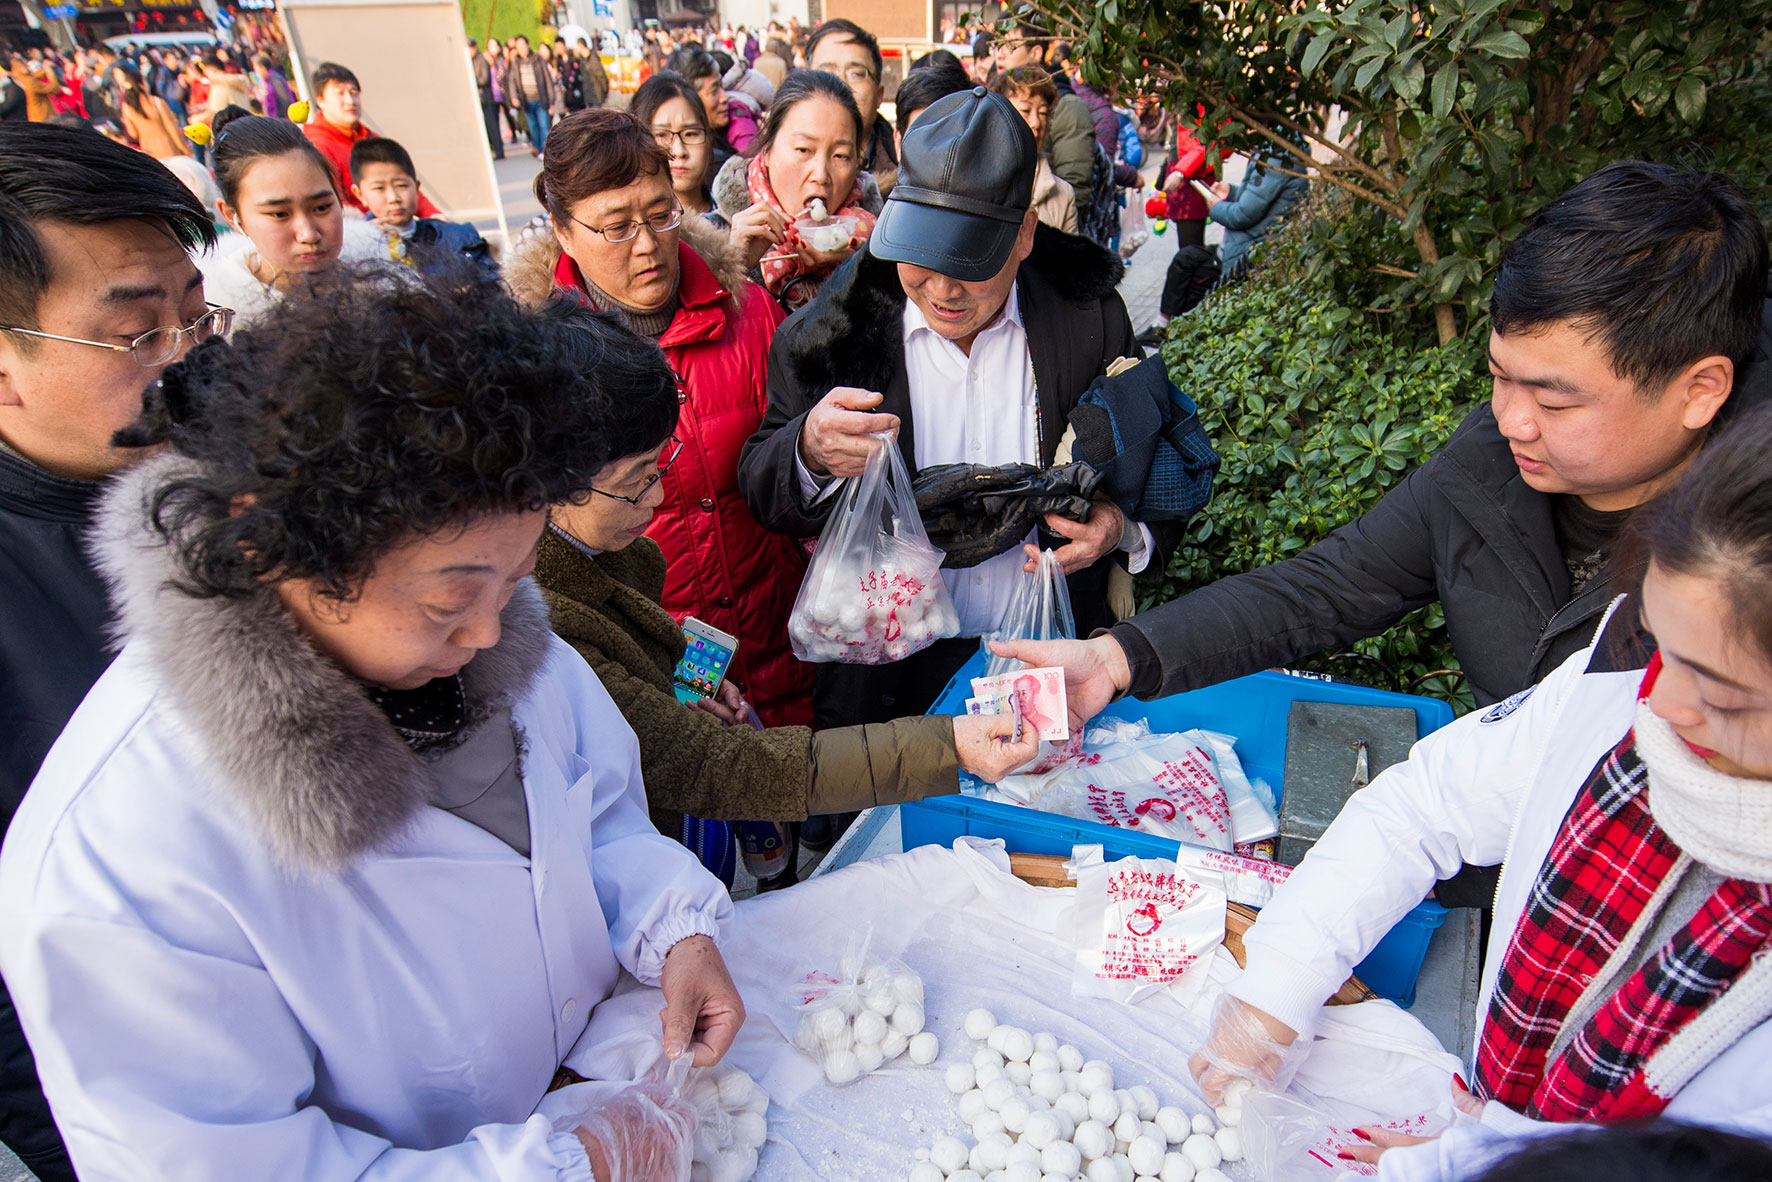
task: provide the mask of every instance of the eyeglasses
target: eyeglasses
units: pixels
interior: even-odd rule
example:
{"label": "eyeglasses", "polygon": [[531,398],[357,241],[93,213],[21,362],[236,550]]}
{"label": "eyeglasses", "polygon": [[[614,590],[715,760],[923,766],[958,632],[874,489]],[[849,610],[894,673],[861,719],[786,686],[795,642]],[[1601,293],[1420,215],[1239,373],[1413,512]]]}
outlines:
{"label": "eyeglasses", "polygon": [[668,441],[669,454],[661,458],[654,473],[647,479],[638,492],[632,495],[623,495],[592,488],[593,493],[633,505],[637,505],[666,474],[678,458],[684,446],[673,434]]}
{"label": "eyeglasses", "polygon": [[877,75],[868,67],[860,64],[840,65],[832,63],[813,65],[815,70],[837,74],[850,84],[857,84],[877,80]]}
{"label": "eyeglasses", "polygon": [[594,227],[575,217],[571,219],[584,228],[600,235],[609,243],[620,243],[630,241],[637,237],[642,227],[647,227],[655,237],[674,229],[682,222],[684,210],[678,205],[670,210],[641,219],[616,222],[602,228]]}
{"label": "eyeglasses", "polygon": [[127,345],[69,337],[16,327],[0,326],[0,331],[87,345],[130,354],[138,365],[151,368],[168,364],[178,356],[183,340],[188,336],[193,346],[217,336],[225,335],[231,327],[236,312],[231,309],[208,304],[209,310],[188,326],[169,325],[152,329],[135,338]]}
{"label": "eyeglasses", "polygon": [[681,130],[655,127],[652,132],[656,141],[662,147],[672,140],[677,140],[686,146],[698,146],[707,142],[708,133],[705,129],[697,127],[685,128]]}

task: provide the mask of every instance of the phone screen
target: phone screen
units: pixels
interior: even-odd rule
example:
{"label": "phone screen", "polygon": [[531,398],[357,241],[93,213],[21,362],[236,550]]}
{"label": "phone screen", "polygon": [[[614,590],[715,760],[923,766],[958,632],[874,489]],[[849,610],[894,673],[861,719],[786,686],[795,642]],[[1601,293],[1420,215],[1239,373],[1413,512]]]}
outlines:
{"label": "phone screen", "polygon": [[673,677],[675,694],[679,701],[687,704],[715,694],[734,653],[713,639],[686,628],[684,634],[687,645],[684,655],[674,670]]}

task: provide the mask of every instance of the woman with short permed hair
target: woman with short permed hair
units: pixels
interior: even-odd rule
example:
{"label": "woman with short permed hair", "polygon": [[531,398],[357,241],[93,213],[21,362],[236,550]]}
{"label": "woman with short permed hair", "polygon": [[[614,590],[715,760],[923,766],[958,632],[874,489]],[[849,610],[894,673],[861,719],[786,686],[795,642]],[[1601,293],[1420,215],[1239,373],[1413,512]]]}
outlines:
{"label": "woman with short permed hair", "polygon": [[[337,284],[287,297],[274,323],[204,345],[164,377],[126,443],[164,449],[113,483],[93,547],[112,584],[122,650],[48,755],[0,856],[0,961],[74,1164],[86,1181],[186,1178],[602,1180],[686,1176],[693,1119],[666,1096],[626,1090],[559,1123],[535,1111],[593,1010],[625,971],[664,991],[664,1053],[712,1063],[730,1046],[744,1012],[715,944],[731,910],[721,886],[649,822],[634,736],[585,662],[549,633],[546,609],[529,578],[551,504],[591,495],[592,475],[610,459],[607,424],[621,416],[585,355],[584,310],[558,303],[530,313],[473,276]],[[672,380],[657,350],[628,338],[657,383]]]}

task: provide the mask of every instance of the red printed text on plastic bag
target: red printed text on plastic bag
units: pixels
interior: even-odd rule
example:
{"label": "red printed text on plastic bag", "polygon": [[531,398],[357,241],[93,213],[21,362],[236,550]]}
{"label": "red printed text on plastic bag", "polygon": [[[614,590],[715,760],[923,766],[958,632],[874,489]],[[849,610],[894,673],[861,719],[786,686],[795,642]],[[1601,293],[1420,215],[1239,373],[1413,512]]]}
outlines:
{"label": "red printed text on plastic bag", "polygon": [[1166,981],[1177,979],[1200,958],[1180,912],[1199,897],[1204,888],[1197,882],[1175,875],[1128,869],[1112,873],[1108,880],[1107,930],[1103,931],[1103,949],[1097,975],[1106,979]]}

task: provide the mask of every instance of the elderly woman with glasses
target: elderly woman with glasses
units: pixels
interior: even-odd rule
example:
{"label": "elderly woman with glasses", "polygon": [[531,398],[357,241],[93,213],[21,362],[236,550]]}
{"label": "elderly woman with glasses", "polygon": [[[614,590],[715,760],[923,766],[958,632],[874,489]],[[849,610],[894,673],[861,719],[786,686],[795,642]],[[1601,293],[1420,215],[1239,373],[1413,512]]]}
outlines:
{"label": "elderly woman with glasses", "polygon": [[[659,543],[669,572],[662,585],[662,605],[679,619],[690,615],[740,640],[729,676],[770,726],[810,723],[811,668],[793,658],[785,627],[807,561],[798,543],[760,527],[737,494],[738,453],[766,409],[767,349],[783,313],[765,291],[745,279],[723,233],[700,217],[688,216],[673,186],[669,157],[650,129],[627,112],[595,109],[572,113],[555,126],[536,192],[554,227],[552,238],[533,237],[519,247],[507,266],[507,281],[524,301],[539,305],[554,291],[563,291],[611,315],[636,334],[656,341],[681,379],[677,433],[683,452],[653,493],[645,517],[636,528]],[[656,448],[667,431],[645,443]]]}
{"label": "elderly woman with glasses", "polygon": [[[960,767],[990,782],[1036,755],[1037,741],[1030,728],[1020,742],[1012,741],[1013,719],[991,716],[919,717],[815,732],[803,725],[757,728],[749,704],[730,679],[716,696],[687,710],[677,696],[673,675],[686,650],[685,631],[660,598],[689,560],[667,557],[648,535],[673,504],[673,487],[692,462],[685,436],[696,399],[680,404],[675,391],[653,379],[658,355],[607,320],[589,327],[598,381],[610,394],[611,414],[603,425],[616,458],[591,475],[590,494],[556,505],[536,558],[536,578],[549,604],[555,631],[587,660],[635,733],[655,825],[697,849],[711,866],[733,862],[725,821],[797,822],[812,814],[840,812],[957,791]],[[791,870],[763,886],[794,882]]]}

